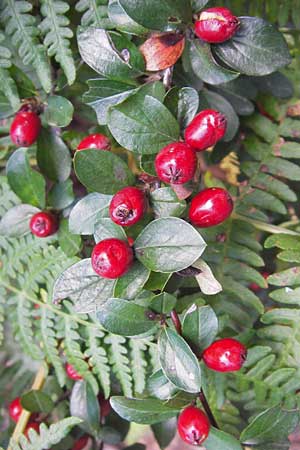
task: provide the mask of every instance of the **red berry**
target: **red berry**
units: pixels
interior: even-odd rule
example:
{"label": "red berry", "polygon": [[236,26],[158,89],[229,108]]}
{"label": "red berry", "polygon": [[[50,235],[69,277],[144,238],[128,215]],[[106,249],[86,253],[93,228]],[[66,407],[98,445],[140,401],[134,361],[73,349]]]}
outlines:
{"label": "red berry", "polygon": [[10,135],[12,142],[18,146],[28,147],[33,144],[37,140],[40,130],[41,126],[41,122],[39,116],[35,112],[29,111],[24,111],[16,114],[10,128]]}
{"label": "red berry", "polygon": [[24,435],[28,438],[28,433],[30,429],[34,429],[37,433],[39,433],[40,423],[32,421],[28,423],[24,431]]}
{"label": "red berry", "polygon": [[203,353],[202,357],[204,362],[206,366],[213,370],[220,372],[226,372],[237,371],[241,369],[246,359],[247,354],[247,350],[245,346],[237,340],[230,338],[224,338],[216,341],[207,348]]}
{"label": "red berry", "polygon": [[112,409],[110,404],[110,400],[105,398],[102,393],[98,395],[99,405],[100,403],[101,418],[103,418],[107,417],[110,413]]}
{"label": "red berry", "polygon": [[198,193],[193,199],[190,206],[189,215],[190,221],[195,225],[202,228],[218,225],[229,217],[233,209],[233,202],[229,193],[224,189],[216,187],[206,189]]}
{"label": "red berry", "polygon": [[199,18],[195,23],[195,33],[198,37],[204,41],[211,43],[221,43],[229,39],[234,35],[238,28],[240,24],[240,22],[238,18],[232,14],[230,10],[224,7],[215,7],[202,11]]}
{"label": "red berry", "polygon": [[127,272],[133,261],[133,252],[128,243],[122,240],[114,238],[109,238],[98,243],[94,248],[92,254],[92,266],[95,272],[102,277],[112,279],[119,278]]}
{"label": "red berry", "polygon": [[185,143],[177,142],[168,145],[161,150],[157,155],[155,161],[155,168],[158,176],[164,183],[182,184],[187,182],[192,179],[195,173],[197,164],[197,158],[193,149]]}
{"label": "red berry", "polygon": [[44,212],[40,212],[34,215],[33,215],[30,221],[30,229],[32,233],[33,234],[38,237],[43,238],[49,236],[53,234],[57,231],[58,227],[58,223],[56,217],[51,214],[52,213]]}
{"label": "red berry", "polygon": [[129,245],[131,248],[134,244],[134,239],[132,237],[128,236],[127,239]]}
{"label": "red berry", "polygon": [[76,150],[91,149],[110,150],[111,146],[109,139],[105,136],[105,135],[97,133],[99,134],[92,134],[85,137],[79,144]]}
{"label": "red berry", "polygon": [[72,450],[83,450],[86,446],[89,440],[89,436],[88,435],[84,435],[75,442],[72,448]]}
{"label": "red berry", "polygon": [[75,369],[71,364],[67,363],[66,363],[65,367],[66,373],[69,378],[73,380],[82,380],[83,378]]}
{"label": "red berry", "polygon": [[204,442],[207,438],[209,434],[210,428],[210,423],[207,417],[203,411],[198,408],[194,406],[189,406],[183,410],[179,416],[178,421],[178,432],[183,441],[191,445],[198,446]]}
{"label": "red berry", "polygon": [[11,419],[15,422],[17,422],[19,419],[21,415],[23,409],[21,405],[20,397],[16,397],[10,404],[9,407],[9,414]]}
{"label": "red berry", "polygon": [[113,221],[117,224],[123,226],[129,226],[134,224],[138,222],[142,217],[146,209],[147,205],[145,195],[141,190],[135,187],[126,187],[115,194],[112,199],[109,210],[110,216]]}
{"label": "red berry", "polygon": [[185,131],[185,140],[187,144],[188,144],[197,151],[202,151],[216,144],[225,134],[227,126],[227,121],[225,116],[221,113],[214,110],[208,109],[202,111],[194,117],[194,118],[191,122],[187,127]]}
{"label": "red berry", "polygon": [[[249,287],[252,291],[256,292],[260,290],[261,288],[260,286],[255,283],[251,283]],[[266,272],[262,272],[262,276],[263,276],[265,280],[266,279],[269,277],[270,273]]]}

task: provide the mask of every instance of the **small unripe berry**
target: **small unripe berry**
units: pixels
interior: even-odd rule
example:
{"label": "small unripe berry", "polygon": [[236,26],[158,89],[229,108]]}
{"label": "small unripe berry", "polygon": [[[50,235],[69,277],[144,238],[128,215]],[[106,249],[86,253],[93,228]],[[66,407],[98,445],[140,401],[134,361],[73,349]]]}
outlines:
{"label": "small unripe berry", "polygon": [[30,429],[34,429],[38,434],[39,432],[40,424],[41,423],[32,421],[28,423],[24,431],[24,435],[28,438],[28,433]]}
{"label": "small unripe berry", "polygon": [[207,367],[213,370],[220,372],[226,372],[239,371],[242,367],[246,359],[247,355],[247,350],[245,346],[237,340],[230,338],[224,338],[216,341],[212,344],[204,351],[202,356],[203,360]]}
{"label": "small unripe berry", "polygon": [[74,444],[72,448],[72,450],[82,450],[86,447],[89,440],[89,436],[87,435],[83,435],[85,436],[80,437]]}
{"label": "small unripe berry", "polygon": [[18,421],[21,415],[23,409],[21,404],[20,397],[16,397],[9,405],[9,415],[11,419],[15,422],[19,422]]}
{"label": "small unripe berry", "polygon": [[179,416],[178,421],[178,432],[182,440],[191,445],[198,446],[202,444],[207,438],[209,434],[210,428],[210,423],[207,417],[203,411],[198,408],[194,406],[189,406],[183,410]]}
{"label": "small unripe berry", "polygon": [[181,184],[186,183],[192,179],[195,173],[197,165],[197,159],[194,150],[188,145],[185,143],[178,142],[167,145],[157,155],[155,161],[155,168],[158,176],[164,183]]}
{"label": "small unripe berry", "polygon": [[48,212],[39,212],[32,216],[31,220],[30,221],[30,229],[32,233],[33,234],[38,237],[43,238],[47,237],[55,233],[58,229],[58,222],[55,216]]}
{"label": "small unripe berry", "polygon": [[202,111],[194,117],[194,118],[191,122],[187,127],[185,131],[185,139],[186,143],[190,145],[194,150],[198,151],[202,151],[210,147],[215,145],[225,134],[227,126],[227,121],[225,116],[221,113],[214,110],[208,109]]}
{"label": "small unripe berry", "polygon": [[10,135],[12,142],[18,146],[28,147],[34,143],[37,139],[41,128],[41,122],[39,116],[35,112],[31,111],[22,111],[17,113],[11,125],[10,130]]}
{"label": "small unripe berry", "polygon": [[233,209],[233,202],[229,193],[224,189],[215,187],[206,189],[198,193],[193,199],[190,206],[189,214],[189,218],[192,224],[196,226],[205,228],[217,225],[221,223],[229,217]]}
{"label": "small unripe berry", "polygon": [[91,258],[93,270],[102,277],[112,279],[119,278],[127,272],[133,261],[133,252],[128,243],[122,240],[114,238],[109,238],[100,242],[94,247]]}
{"label": "small unripe berry", "polygon": [[195,34],[201,39],[206,42],[211,43],[221,43],[226,41],[232,37],[236,32],[240,24],[240,22],[238,18],[232,14],[230,10],[224,7],[216,7],[202,11],[199,18],[195,23]]}
{"label": "small unripe berry", "polygon": [[69,378],[73,380],[79,381],[77,380],[82,380],[83,378],[75,369],[71,364],[67,363],[66,363],[65,367],[66,373],[68,377]]}
{"label": "small unripe berry", "polygon": [[110,150],[111,146],[109,139],[104,135],[99,133],[95,134],[92,134],[85,137],[79,144],[77,148],[77,150],[91,149]]}
{"label": "small unripe berry", "polygon": [[145,195],[141,190],[135,187],[126,187],[115,194],[112,199],[109,210],[110,216],[113,221],[117,224],[123,226],[129,226],[134,224],[138,222],[142,217],[146,209],[147,205]]}

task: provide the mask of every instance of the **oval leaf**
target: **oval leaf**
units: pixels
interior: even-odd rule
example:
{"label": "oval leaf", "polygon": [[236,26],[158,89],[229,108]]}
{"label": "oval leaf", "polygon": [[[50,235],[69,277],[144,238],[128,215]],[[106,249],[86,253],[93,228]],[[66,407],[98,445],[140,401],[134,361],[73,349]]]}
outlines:
{"label": "oval leaf", "polygon": [[186,208],[186,202],[183,200],[179,200],[175,192],[169,187],[165,187],[154,190],[150,193],[151,203],[156,218],[168,217],[172,216],[179,217],[182,215]]}
{"label": "oval leaf", "polygon": [[184,338],[200,353],[212,343],[215,339],[217,335],[218,331],[218,320],[216,315],[213,310],[210,306],[197,307],[194,303],[188,310],[185,315],[183,321],[182,330]]}
{"label": "oval leaf", "polygon": [[114,290],[114,296],[119,298],[123,298],[128,300],[132,300],[140,293],[149,277],[151,271],[139,262],[137,260],[128,272],[123,276],[117,279]]}
{"label": "oval leaf", "polygon": [[64,97],[54,95],[56,96],[51,96],[47,98],[47,103],[44,114],[46,120],[48,124],[52,126],[65,127],[69,125],[72,120],[74,109],[73,105],[69,100]]}
{"label": "oval leaf", "polygon": [[108,216],[108,209],[112,196],[103,194],[93,193],[83,198],[75,205],[70,214],[69,221],[69,228],[71,232],[75,234],[92,235],[95,231],[95,227],[99,220],[103,217]]}
{"label": "oval leaf", "polygon": [[92,388],[88,382],[84,381],[77,381],[74,385],[72,391],[70,399],[70,412],[72,416],[79,417],[83,422],[79,425],[90,433],[96,435],[100,428],[100,414],[99,401]]}
{"label": "oval leaf", "polygon": [[206,450],[243,450],[242,446],[241,445],[238,440],[231,435],[215,428],[211,427],[210,432],[208,437],[205,441],[205,446]]}
{"label": "oval leaf", "polygon": [[38,390],[32,390],[21,396],[21,401],[22,407],[31,412],[36,412],[49,413],[53,410],[54,406],[54,402],[52,400],[50,396],[43,392]]}
{"label": "oval leaf", "polygon": [[21,204],[14,207],[7,211],[2,218],[0,222],[0,235],[12,237],[18,237],[30,232],[29,225],[30,220],[32,216],[40,211],[39,209],[33,206],[25,204]]}
{"label": "oval leaf", "polygon": [[146,71],[156,71],[163,70],[174,65],[180,57],[184,49],[185,44],[185,40],[184,36],[178,33],[171,32],[173,33],[166,33],[154,34],[149,38],[140,46],[140,50],[146,62]]}
{"label": "oval leaf", "polygon": [[102,240],[109,238],[116,238],[122,240],[127,240],[126,234],[124,230],[121,226],[116,224],[109,218],[104,218],[97,220],[97,221],[94,228],[94,238],[96,243],[100,242]]}

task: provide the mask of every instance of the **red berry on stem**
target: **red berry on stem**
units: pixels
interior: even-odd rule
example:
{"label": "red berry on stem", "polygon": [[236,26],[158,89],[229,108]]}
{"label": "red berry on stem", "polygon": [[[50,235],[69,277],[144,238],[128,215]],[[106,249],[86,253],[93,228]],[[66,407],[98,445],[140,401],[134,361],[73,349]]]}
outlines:
{"label": "red berry on stem", "polygon": [[32,421],[28,423],[24,431],[24,435],[28,438],[28,433],[30,429],[34,429],[38,434],[39,432],[40,424],[41,423]]}
{"label": "red berry on stem", "polygon": [[185,140],[187,144],[188,144],[197,151],[202,151],[216,144],[225,134],[227,126],[227,121],[225,116],[221,113],[215,110],[208,109],[202,111],[194,117],[194,118],[191,122],[187,127],[185,131]]}
{"label": "red berry on stem", "polygon": [[158,176],[164,183],[183,184],[191,180],[195,174],[197,163],[197,158],[193,149],[185,143],[177,142],[168,145],[161,150],[157,155],[155,161],[155,168]]}
{"label": "red berry on stem", "polygon": [[17,422],[19,419],[21,415],[23,409],[21,404],[20,397],[16,397],[9,405],[9,415],[11,419],[15,422]]}
{"label": "red berry on stem", "polygon": [[204,351],[202,356],[203,360],[207,367],[213,370],[220,372],[224,372],[239,371],[242,367],[246,359],[247,355],[247,350],[245,346],[241,343],[235,339],[229,338],[225,338],[217,341],[212,344]]}
{"label": "red berry on stem", "polygon": [[99,275],[105,278],[113,279],[118,278],[125,274],[130,267],[133,261],[133,252],[128,243],[122,240],[114,238],[110,238],[100,242],[94,247],[91,258],[94,271]]}
{"label": "red berry on stem", "polygon": [[55,233],[58,229],[58,222],[55,216],[48,212],[40,212],[34,215],[33,215],[30,221],[30,229],[32,233],[33,234],[38,237],[43,238],[51,235]]}
{"label": "red berry on stem", "polygon": [[199,18],[195,23],[195,34],[201,39],[206,42],[213,43],[221,43],[231,38],[236,32],[240,24],[239,19],[235,16],[232,13],[228,8],[222,7],[215,7],[202,11]]}
{"label": "red berry on stem", "polygon": [[189,215],[190,221],[196,226],[205,228],[218,225],[229,217],[233,209],[233,202],[229,193],[224,189],[215,187],[206,189],[198,193],[193,199],[190,206]]}
{"label": "red berry on stem", "polygon": [[115,194],[112,199],[109,210],[110,216],[113,221],[117,224],[123,226],[129,226],[134,224],[138,222],[142,217],[146,209],[147,205],[145,195],[141,190],[135,187],[126,187]]}
{"label": "red berry on stem", "polygon": [[191,445],[198,446],[204,442],[207,438],[209,434],[210,428],[210,423],[207,417],[203,411],[198,408],[194,406],[189,406],[183,410],[179,416],[177,428],[178,428],[178,432],[183,441]]}
{"label": "red berry on stem", "polygon": [[72,450],[83,450],[86,446],[89,440],[89,436],[88,435],[84,435],[75,442],[72,448]]}
{"label": "red berry on stem", "polygon": [[111,146],[109,139],[104,135],[102,134],[96,133],[98,134],[92,134],[85,137],[79,144],[77,148],[77,150],[91,149],[110,150]]}
{"label": "red berry on stem", "polygon": [[10,136],[13,143],[19,146],[27,147],[31,145],[37,140],[41,127],[41,122],[39,116],[35,112],[31,111],[22,111],[17,113],[11,125],[10,130]]}
{"label": "red berry on stem", "polygon": [[71,364],[67,363],[66,363],[65,367],[66,373],[69,378],[73,380],[82,380],[83,378],[75,369]]}

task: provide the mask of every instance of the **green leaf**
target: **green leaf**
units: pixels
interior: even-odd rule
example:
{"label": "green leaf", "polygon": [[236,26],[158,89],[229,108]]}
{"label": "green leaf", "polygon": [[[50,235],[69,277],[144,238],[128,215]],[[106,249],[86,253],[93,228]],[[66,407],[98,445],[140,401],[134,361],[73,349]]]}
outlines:
{"label": "green leaf", "polygon": [[119,298],[123,298],[128,300],[132,300],[140,293],[149,277],[151,271],[144,267],[140,262],[136,261],[127,273],[123,276],[117,279],[114,289],[114,296]]}
{"label": "green leaf", "polygon": [[56,96],[50,96],[47,100],[47,104],[44,112],[45,118],[48,124],[52,126],[65,127],[69,125],[72,120],[74,109],[73,105],[69,100],[64,97],[54,95]]}
{"label": "green leaf", "polygon": [[131,336],[136,336],[153,331],[157,327],[157,323],[149,319],[147,315],[149,311],[145,308],[123,299],[111,298],[97,310],[97,317],[103,327],[110,332],[118,335]]}
{"label": "green leaf", "polygon": [[25,204],[21,204],[13,207],[6,212],[2,218],[0,222],[0,235],[12,237],[18,237],[30,232],[29,225],[30,220],[32,216],[40,211],[39,209],[33,206]]}
{"label": "green leaf", "polygon": [[189,58],[189,63],[194,73],[201,79],[208,84],[217,85],[228,82],[238,77],[240,73],[225,68],[219,65],[214,58],[211,50],[211,46],[203,41],[196,39],[198,40],[188,41],[186,49],[183,58]]}
{"label": "green leaf", "polygon": [[210,0],[191,0],[192,7],[194,12],[198,12],[203,8],[204,8],[209,1]]}
{"label": "green leaf", "polygon": [[74,256],[80,251],[82,244],[80,236],[70,233],[69,228],[69,224],[68,219],[62,219],[60,221],[58,233],[58,240],[60,248],[61,248],[66,255],[70,257]]}
{"label": "green leaf", "polygon": [[109,151],[103,151],[95,149],[87,149],[75,153],[74,164],[76,174],[79,180],[88,190],[93,191],[100,192],[103,194],[114,194],[119,190],[134,183],[134,177],[125,162],[118,156]]}
{"label": "green leaf", "polygon": [[160,423],[154,424],[151,426],[154,436],[160,447],[162,449],[166,448],[168,446],[175,436],[177,429],[177,418],[175,417],[170,419],[169,419]]}
{"label": "green leaf", "polygon": [[294,267],[287,269],[271,275],[268,278],[268,282],[273,285],[278,286],[292,286],[300,284],[300,267]]}
{"label": "green leaf", "polygon": [[41,174],[32,169],[29,162],[28,149],[24,148],[20,148],[12,154],[7,163],[6,169],[8,181],[11,188],[22,201],[29,204],[43,208],[45,205],[45,190],[46,184],[44,179]]}
{"label": "green leaf", "polygon": [[110,19],[115,26],[118,30],[123,32],[128,33],[135,35],[144,35],[148,33],[148,30],[134,21],[133,19],[128,16],[120,4],[119,0],[110,0],[108,6],[108,15]]}
{"label": "green leaf", "polygon": [[120,104],[111,108],[108,115],[108,126],[112,134],[119,144],[127,149],[140,154],[151,154],[156,153],[163,147],[179,138],[179,127],[177,121],[163,104],[155,98],[147,95],[144,97],[138,93],[128,98]]}
{"label": "green leaf", "polygon": [[277,442],[288,436],[296,427],[299,421],[299,415],[297,411],[289,411],[278,405],[263,412],[256,417],[243,431],[240,438],[243,443],[254,445],[270,441]]}
{"label": "green leaf", "polygon": [[193,264],[201,255],[205,249],[206,245],[199,233],[190,225],[181,219],[177,218],[161,218],[149,223],[137,238],[134,244],[135,253],[137,258],[147,267],[152,271],[165,273],[179,271]]}
{"label": "green leaf", "polygon": [[42,128],[37,141],[37,161],[40,169],[50,180],[62,182],[68,179],[71,171],[71,156],[68,148],[64,142],[53,128]]}
{"label": "green leaf", "polygon": [[164,328],[161,332],[158,343],[158,348],[160,363],[165,376],[176,386],[180,389],[186,392],[195,393],[199,392],[201,387],[201,373],[199,363],[197,358],[188,345],[185,340],[174,331],[168,328]]}
{"label": "green leaf", "polygon": [[[18,111],[21,105],[18,91],[17,86],[14,80],[11,76],[8,70],[4,69],[0,67],[0,88],[4,95],[6,97],[10,104],[14,112]],[[0,47],[0,51],[2,47]]]}
{"label": "green leaf", "polygon": [[102,240],[109,238],[115,238],[123,240],[127,240],[126,234],[124,230],[121,226],[116,224],[109,218],[101,218],[103,219],[98,219],[94,227],[94,238],[96,243],[100,242]]}
{"label": "green leaf", "polygon": [[214,311],[210,306],[206,306],[198,307],[194,304],[187,310],[184,317],[182,327],[183,337],[200,353],[210,345],[215,339],[218,333],[218,319]]}
{"label": "green leaf", "polygon": [[179,389],[172,383],[168,379],[164,374],[161,369],[152,374],[148,379],[147,388],[151,396],[161,399],[159,400],[168,400],[175,396]]}
{"label": "green leaf", "polygon": [[228,66],[233,69],[246,75],[259,76],[269,74],[290,63],[291,59],[286,42],[281,33],[274,27],[263,19],[255,17],[240,17],[240,28],[231,39],[221,44],[214,46],[214,50],[217,56]]}
{"label": "green leaf", "polygon": [[139,24],[147,28],[155,30],[163,30],[172,17],[172,22],[179,22],[190,23],[192,19],[192,15],[191,6],[189,0],[119,0],[120,4],[129,17]]}
{"label": "green leaf", "polygon": [[152,310],[153,310],[158,313],[163,314],[167,314],[171,312],[175,307],[177,302],[177,298],[174,296],[166,292],[163,292],[163,293],[156,295],[151,301],[150,305]]}
{"label": "green leaf", "polygon": [[70,40],[73,36],[72,30],[68,26],[70,22],[66,15],[70,8],[70,5],[66,2],[60,0],[59,2],[52,0],[41,0],[41,6],[40,10],[44,18],[39,25],[39,27],[44,37],[44,44],[48,49],[48,54],[50,57],[54,56],[56,61],[59,63],[65,74],[69,85],[74,83],[76,76],[76,69],[72,51],[70,47]]}
{"label": "green leaf", "polygon": [[54,406],[54,402],[52,400],[50,396],[43,392],[38,390],[32,390],[22,395],[21,400],[22,407],[31,412],[49,413],[53,410]]}
{"label": "green leaf", "polygon": [[50,206],[54,209],[58,210],[62,210],[66,208],[72,204],[74,200],[73,184],[71,179],[67,179],[66,181],[59,183],[55,183],[50,190],[48,194],[48,201]]}
{"label": "green leaf", "polygon": [[209,435],[204,444],[206,449],[207,450],[243,450],[241,445],[238,440],[231,435],[215,428],[211,427]]}
{"label": "green leaf", "polygon": [[175,192],[169,187],[164,187],[155,190],[150,193],[151,204],[153,208],[154,214],[156,218],[175,216],[176,217],[180,217],[186,209],[186,202],[183,200],[179,200]]}
{"label": "green leaf", "polygon": [[155,290],[163,291],[172,274],[170,273],[151,272],[150,276],[146,284],[145,285],[145,289],[147,289],[151,291],[157,291]]}
{"label": "green leaf", "polygon": [[87,29],[79,29],[77,36],[79,50],[83,61],[102,76],[114,80],[123,82],[133,77],[137,77],[143,73],[145,64],[142,55],[134,44],[123,35],[113,32],[108,32],[102,29],[92,27]]}
{"label": "green leaf", "polygon": [[180,411],[181,408],[166,404],[166,402],[154,399],[136,399],[117,396],[113,396],[110,401],[112,408],[123,418],[131,422],[143,424],[154,424],[173,417]]}
{"label": "green leaf", "polygon": [[90,235],[94,234],[97,223],[104,217],[108,215],[108,208],[112,198],[113,197],[109,195],[94,193],[92,193],[79,200],[72,210],[69,217],[69,228],[72,233],[77,234]]}
{"label": "green leaf", "polygon": [[96,436],[99,431],[100,427],[100,414],[99,401],[92,388],[88,382],[84,381],[77,381],[74,385],[72,391],[70,399],[70,412],[72,416],[78,417],[83,421],[80,426],[90,433]]}
{"label": "green leaf", "polygon": [[80,313],[89,313],[96,312],[103,303],[113,295],[115,280],[105,279],[96,274],[92,268],[90,259],[83,259],[70,267],[62,273],[56,281],[53,290],[53,301],[57,302],[67,298],[71,299],[73,301],[76,311]]}
{"label": "green leaf", "polygon": [[179,123],[181,131],[182,129],[183,131],[192,120],[196,114],[198,110],[199,106],[199,97],[198,93],[194,88],[190,87],[184,87],[180,89],[175,87],[168,92],[165,103],[169,108],[168,102],[168,98],[171,97],[171,102],[175,102],[176,106],[175,114]]}

